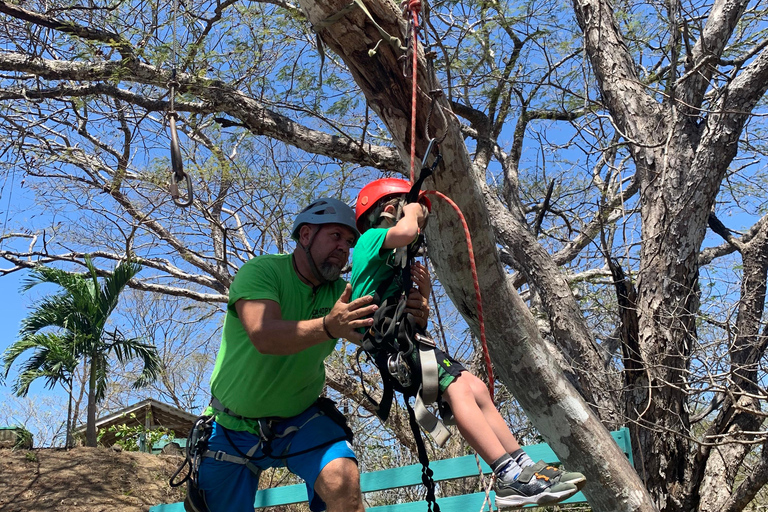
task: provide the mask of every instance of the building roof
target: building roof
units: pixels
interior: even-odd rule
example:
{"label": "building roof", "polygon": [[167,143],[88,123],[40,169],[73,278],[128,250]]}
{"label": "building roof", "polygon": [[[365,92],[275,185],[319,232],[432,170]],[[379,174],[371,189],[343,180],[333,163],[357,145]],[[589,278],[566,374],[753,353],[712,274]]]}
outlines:
{"label": "building roof", "polygon": [[[96,428],[104,433],[100,443],[106,446],[110,446],[115,443],[115,433],[107,431],[112,425],[145,426],[152,430],[162,427],[173,431],[177,437],[186,437],[196,420],[197,416],[176,407],[163,403],[151,398],[142,401],[107,416],[96,419]],[[85,425],[81,425],[73,432],[80,433],[85,431]],[[135,414],[135,418],[131,417],[131,413]]]}

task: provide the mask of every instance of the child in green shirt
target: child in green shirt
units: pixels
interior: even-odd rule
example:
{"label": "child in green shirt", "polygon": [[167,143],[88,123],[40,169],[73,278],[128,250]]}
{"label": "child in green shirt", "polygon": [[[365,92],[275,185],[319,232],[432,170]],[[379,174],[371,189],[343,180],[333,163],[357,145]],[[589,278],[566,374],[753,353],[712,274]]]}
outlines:
{"label": "child in green shirt", "polygon": [[[461,434],[470,445],[492,468],[496,476],[496,502],[498,507],[519,507],[532,504],[543,505],[561,501],[575,494],[585,483],[585,477],[580,473],[561,471],[542,462],[534,463],[522,449],[496,408],[484,383],[452,358],[435,348],[438,364],[439,398],[449,405]],[[356,223],[361,235],[353,251],[351,280],[352,300],[379,291],[381,304],[402,291],[405,283],[399,283],[400,267],[393,262],[396,249],[410,245],[419,235],[431,207],[429,200],[422,196],[418,202],[406,204],[405,198],[411,187],[407,181],[394,178],[385,178],[373,182],[364,187],[358,195],[356,210]],[[425,296],[429,296],[430,286],[425,266],[415,262],[411,269],[413,279]],[[386,281],[390,283],[382,294],[380,289]]]}

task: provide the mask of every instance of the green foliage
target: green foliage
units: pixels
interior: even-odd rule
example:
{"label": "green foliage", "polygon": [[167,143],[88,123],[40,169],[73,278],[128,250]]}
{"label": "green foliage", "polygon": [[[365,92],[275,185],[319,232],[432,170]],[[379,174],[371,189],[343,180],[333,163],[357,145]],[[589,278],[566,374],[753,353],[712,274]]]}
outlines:
{"label": "green foliage", "polygon": [[[83,275],[41,265],[33,269],[23,283],[22,292],[40,284],[45,283],[58,285],[62,291],[44,297],[34,304],[31,312],[22,320],[19,339],[4,352],[3,361],[6,376],[17,359],[31,349],[32,355],[22,366],[13,388],[17,396],[27,396],[31,382],[43,377],[50,389],[59,383],[71,392],[75,369],[83,360],[89,364],[89,400],[101,401],[105,393],[109,371],[109,357],[113,357],[123,364],[134,359],[140,359],[144,366],[133,386],[138,389],[156,380],[162,367],[155,346],[136,338],[126,338],[117,330],[107,330],[107,320],[117,306],[120,294],[130,280],[141,270],[141,266],[130,260],[119,263],[110,275],[99,282],[99,274],[90,257],[86,256],[85,261],[88,272]],[[89,424],[96,420],[89,417]]]}
{"label": "green foliage", "polygon": [[[138,424],[134,425],[121,424],[111,426],[107,429],[99,432],[98,438],[99,442],[107,432],[115,434],[116,443],[127,451],[139,451],[142,437],[144,437],[146,446],[150,448],[157,442],[163,439],[172,439],[176,436],[173,431],[162,427],[155,429],[148,430],[142,425]],[[135,413],[130,413],[129,418],[137,420]]]}
{"label": "green foliage", "polygon": [[33,446],[33,436],[31,432],[24,427],[20,427],[20,428],[16,430],[16,441],[13,448],[16,449],[31,449]]}
{"label": "green foliage", "polygon": [[25,454],[25,460],[28,462],[34,463],[38,462],[37,456],[35,452],[31,451],[30,451]]}

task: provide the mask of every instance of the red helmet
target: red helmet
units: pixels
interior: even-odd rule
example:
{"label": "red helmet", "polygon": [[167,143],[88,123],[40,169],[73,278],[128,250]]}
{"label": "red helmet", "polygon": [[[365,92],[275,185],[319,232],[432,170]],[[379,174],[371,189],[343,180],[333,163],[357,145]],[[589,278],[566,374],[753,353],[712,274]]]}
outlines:
{"label": "red helmet", "polygon": [[[355,213],[356,223],[359,231],[362,232],[368,227],[365,224],[365,216],[378,201],[388,196],[400,195],[407,194],[411,189],[411,185],[408,181],[397,178],[383,178],[372,182],[362,188],[357,198]],[[426,205],[429,211],[431,211],[431,202],[422,192],[419,197],[419,201]]]}

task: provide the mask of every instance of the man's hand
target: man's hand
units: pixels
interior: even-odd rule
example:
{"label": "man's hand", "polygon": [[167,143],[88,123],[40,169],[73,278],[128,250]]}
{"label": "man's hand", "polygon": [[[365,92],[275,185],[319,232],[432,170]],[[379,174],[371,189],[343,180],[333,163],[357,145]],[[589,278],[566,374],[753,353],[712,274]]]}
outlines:
{"label": "man's hand", "polygon": [[427,268],[422,264],[418,262],[413,262],[411,268],[411,277],[415,287],[411,289],[406,301],[406,312],[412,314],[417,324],[424,329],[427,326],[429,314],[429,306],[428,301],[431,290],[431,283]]}
{"label": "man's hand", "polygon": [[371,304],[373,296],[364,296],[350,302],[351,292],[352,294],[351,285],[347,284],[345,289],[341,296],[337,301],[331,311],[325,316],[325,328],[333,337],[344,338],[358,345],[362,341],[363,335],[358,329],[370,327],[373,323],[372,315],[378,309],[377,305]]}

